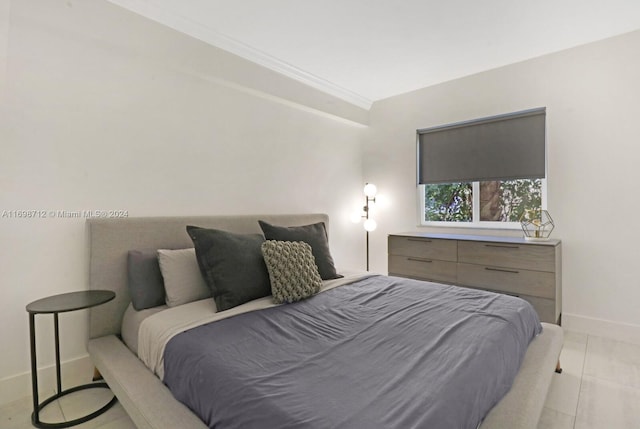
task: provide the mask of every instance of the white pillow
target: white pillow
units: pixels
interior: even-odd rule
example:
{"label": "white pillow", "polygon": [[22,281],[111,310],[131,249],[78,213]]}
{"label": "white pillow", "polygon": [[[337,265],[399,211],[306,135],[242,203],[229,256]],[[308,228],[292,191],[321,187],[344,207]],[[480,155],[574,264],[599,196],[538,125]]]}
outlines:
{"label": "white pillow", "polygon": [[161,249],[158,250],[158,259],[161,272],[163,277],[166,296],[166,302],[167,306],[172,307],[191,302],[211,297],[211,292],[201,274],[196,257],[194,248],[173,250]]}

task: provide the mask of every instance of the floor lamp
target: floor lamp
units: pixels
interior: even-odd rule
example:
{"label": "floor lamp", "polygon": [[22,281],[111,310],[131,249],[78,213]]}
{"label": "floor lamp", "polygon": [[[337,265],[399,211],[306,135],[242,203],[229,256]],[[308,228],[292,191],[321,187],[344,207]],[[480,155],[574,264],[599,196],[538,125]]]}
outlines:
{"label": "floor lamp", "polygon": [[377,192],[377,188],[374,184],[366,183],[364,188],[365,200],[365,204],[363,208],[364,213],[361,217],[365,219],[364,224],[364,228],[366,232],[366,270],[369,271],[369,232],[376,230],[377,225],[376,221],[370,217],[370,208],[375,202]]}

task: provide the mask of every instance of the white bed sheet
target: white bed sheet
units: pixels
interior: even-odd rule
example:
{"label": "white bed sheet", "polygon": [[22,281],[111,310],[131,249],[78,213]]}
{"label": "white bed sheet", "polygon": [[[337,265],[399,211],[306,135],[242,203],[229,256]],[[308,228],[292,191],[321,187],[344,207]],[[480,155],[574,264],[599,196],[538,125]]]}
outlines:
{"label": "white bed sheet", "polygon": [[121,335],[122,339],[129,349],[138,355],[138,334],[140,325],[144,319],[158,312],[166,310],[169,306],[164,305],[138,311],[134,309],[133,305],[130,303],[123,316],[121,330]]}

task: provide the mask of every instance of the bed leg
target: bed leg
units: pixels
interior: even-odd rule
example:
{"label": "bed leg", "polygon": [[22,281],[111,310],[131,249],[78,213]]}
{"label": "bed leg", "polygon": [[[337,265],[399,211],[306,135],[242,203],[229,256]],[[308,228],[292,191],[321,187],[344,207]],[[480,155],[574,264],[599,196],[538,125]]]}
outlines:
{"label": "bed leg", "polygon": [[94,367],[94,371],[92,381],[96,382],[94,381],[102,380],[103,378],[98,369]]}
{"label": "bed leg", "polygon": [[562,368],[559,360],[558,359],[557,364],[555,371],[556,373],[561,374],[562,372]]}

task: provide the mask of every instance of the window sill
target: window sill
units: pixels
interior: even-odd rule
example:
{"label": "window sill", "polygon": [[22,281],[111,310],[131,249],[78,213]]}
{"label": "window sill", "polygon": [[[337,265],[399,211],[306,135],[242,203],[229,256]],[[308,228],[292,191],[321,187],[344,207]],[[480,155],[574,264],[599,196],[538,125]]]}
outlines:
{"label": "window sill", "polygon": [[420,227],[426,227],[464,229],[494,230],[505,231],[518,231],[522,232],[522,228],[520,222],[455,222],[433,221],[431,222],[424,222],[417,226]]}

